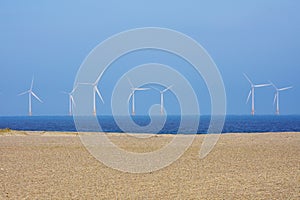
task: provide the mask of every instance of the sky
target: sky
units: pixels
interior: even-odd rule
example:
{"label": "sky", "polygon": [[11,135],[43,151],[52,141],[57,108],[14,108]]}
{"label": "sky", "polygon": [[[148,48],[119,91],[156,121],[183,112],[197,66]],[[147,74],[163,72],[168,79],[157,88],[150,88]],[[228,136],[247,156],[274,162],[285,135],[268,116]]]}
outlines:
{"label": "sky", "polygon": [[[33,100],[33,115],[68,115],[68,97],[61,92],[72,90],[76,75],[82,63],[88,54],[102,41],[120,32],[135,28],[150,27],[160,27],[176,30],[192,38],[204,47],[216,64],[222,76],[225,87],[227,99],[227,113],[240,115],[250,114],[251,108],[246,102],[250,86],[242,73],[246,73],[254,83],[265,83],[271,81],[279,87],[283,87],[293,85],[293,89],[281,93],[280,104],[282,114],[300,114],[300,58],[299,54],[300,50],[300,1],[295,0],[237,1],[187,1],[183,2],[167,1],[38,1],[0,1],[0,8],[0,116],[12,116],[27,115],[28,105],[28,100],[26,96],[17,96],[22,92],[29,89],[31,80],[34,74],[34,92],[42,99],[44,103]],[[140,64],[154,62],[167,64],[180,71],[191,84],[196,91],[200,106],[201,114],[210,114],[210,97],[202,77],[195,75],[194,70],[181,60],[165,52],[147,50],[130,54],[119,60],[104,74],[98,86],[106,102],[110,102],[113,87],[121,76],[127,71]],[[273,105],[274,89],[270,87],[256,90],[256,114],[274,114],[275,109]],[[142,114],[147,113],[152,104],[159,104],[159,96],[154,90],[143,93],[137,94],[137,113]],[[174,94],[168,92],[165,97],[167,113],[175,114],[179,112],[178,103]],[[101,104],[98,97],[97,104],[100,114],[110,114],[110,103]],[[123,69],[116,66],[124,65]],[[180,69],[178,65],[186,67]]]}

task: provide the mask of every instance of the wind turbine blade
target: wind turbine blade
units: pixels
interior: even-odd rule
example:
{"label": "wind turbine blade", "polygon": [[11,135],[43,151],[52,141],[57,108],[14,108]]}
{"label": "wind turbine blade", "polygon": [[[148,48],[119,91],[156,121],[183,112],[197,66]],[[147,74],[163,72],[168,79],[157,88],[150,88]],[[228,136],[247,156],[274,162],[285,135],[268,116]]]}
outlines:
{"label": "wind turbine blade", "polygon": [[287,90],[293,88],[291,85],[290,87],[286,87],[284,88],[278,89],[278,91],[282,91]]}
{"label": "wind turbine blade", "polygon": [[247,75],[244,73],[245,78],[246,78],[251,85],[253,85],[253,84]]}
{"label": "wind turbine blade", "polygon": [[100,74],[97,78],[95,82],[94,81],[94,85],[97,85],[100,80],[102,74]]}
{"label": "wind turbine blade", "polygon": [[130,77],[126,77],[131,87],[134,88],[134,86],[130,79],[128,78]]}
{"label": "wind turbine blade", "polygon": [[261,84],[259,85],[254,85],[255,88],[257,88],[269,86],[272,84]]}
{"label": "wind turbine blade", "polygon": [[277,90],[279,89],[270,81],[269,81],[272,86]]}
{"label": "wind turbine blade", "polygon": [[78,83],[72,90],[70,93],[71,94],[73,94],[76,90],[78,86]]}
{"label": "wind turbine blade", "polygon": [[33,92],[30,93],[36,98],[36,99],[42,103],[44,102]]}
{"label": "wind turbine blade", "polygon": [[172,85],[168,87],[161,92],[163,93],[169,90],[174,86]]}
{"label": "wind turbine blade", "polygon": [[80,85],[94,85],[91,83],[77,83]]}
{"label": "wind turbine blade", "polygon": [[248,103],[252,92],[251,89],[248,95],[246,103]]}
{"label": "wind turbine blade", "polygon": [[135,91],[132,91],[129,96],[127,102],[129,103],[132,96],[134,92]]}
{"label": "wind turbine blade", "polygon": [[134,88],[134,90],[139,91],[149,90],[151,88]]}
{"label": "wind turbine blade", "polygon": [[33,89],[34,77],[33,75],[32,80],[30,90],[32,90]]}
{"label": "wind turbine blade", "polygon": [[29,93],[29,91],[24,91],[26,92],[23,92],[17,95],[19,96]]}
{"label": "wind turbine blade", "polygon": [[104,103],[104,101],[100,92],[101,91],[99,91],[97,86],[95,86],[95,89],[102,102]]}
{"label": "wind turbine blade", "polygon": [[274,106],[277,98],[277,93],[275,93],[273,104]]}
{"label": "wind turbine blade", "polygon": [[76,104],[72,95],[70,95],[70,97],[71,101],[74,106],[75,108],[76,106]]}

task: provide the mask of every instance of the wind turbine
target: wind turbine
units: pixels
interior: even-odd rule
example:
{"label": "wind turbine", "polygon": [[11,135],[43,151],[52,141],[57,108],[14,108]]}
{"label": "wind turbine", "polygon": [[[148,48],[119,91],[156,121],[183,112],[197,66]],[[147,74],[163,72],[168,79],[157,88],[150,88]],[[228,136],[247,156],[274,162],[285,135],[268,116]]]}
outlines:
{"label": "wind turbine", "polygon": [[293,86],[283,88],[279,88],[281,89],[277,88],[271,81],[271,84],[274,88],[276,90],[274,98],[274,105],[276,102],[276,114],[278,115],[280,114],[279,103],[279,92],[282,91],[288,90],[294,87],[291,87]]}
{"label": "wind turbine", "polygon": [[262,84],[256,85],[252,83],[252,82],[246,74],[244,74],[245,77],[251,85],[251,87],[250,91],[248,95],[247,102],[247,104],[250,98],[251,95],[252,97],[252,106],[251,115],[254,115],[255,113],[255,88],[259,88],[269,86],[272,84]]}
{"label": "wind turbine", "polygon": [[28,94],[29,98],[29,116],[33,115],[32,114],[32,96],[33,96],[39,101],[42,103],[44,102],[33,92],[33,88],[34,78],[33,76],[30,89],[24,92],[19,94],[19,96],[26,94]]}
{"label": "wind turbine", "polygon": [[94,83],[80,83],[78,84],[87,85],[91,85],[93,88],[93,115],[96,116],[96,92],[97,94],[103,103],[104,103],[104,101],[100,92],[97,85],[98,85],[99,79],[100,81],[101,76],[100,75]]}
{"label": "wind turbine", "polygon": [[171,89],[173,86],[172,84],[171,86],[170,86],[163,90],[159,90],[155,88],[152,88],[158,91],[159,93],[160,91],[160,105],[161,109],[160,110],[162,116],[164,113],[164,93]]}
{"label": "wind turbine", "polygon": [[69,92],[61,92],[68,95],[69,97],[69,114],[71,117],[72,113],[72,107],[76,105],[74,99],[73,95],[76,89],[77,89],[77,85],[76,87],[74,87],[72,91],[68,93]]}
{"label": "wind turbine", "polygon": [[128,100],[128,104],[131,98],[132,98],[132,115],[135,115],[135,93],[136,91],[140,91],[149,90],[149,88],[134,87],[134,86],[129,78],[127,76],[127,78],[129,82],[131,87],[131,91],[132,91],[129,96]]}

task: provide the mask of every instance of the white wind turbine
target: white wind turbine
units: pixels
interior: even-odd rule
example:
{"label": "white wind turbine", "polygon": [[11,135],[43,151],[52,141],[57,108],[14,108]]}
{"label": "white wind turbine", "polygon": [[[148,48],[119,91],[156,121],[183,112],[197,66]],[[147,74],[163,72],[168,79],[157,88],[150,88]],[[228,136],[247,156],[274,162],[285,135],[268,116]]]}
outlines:
{"label": "white wind turbine", "polygon": [[276,102],[276,114],[278,115],[280,114],[279,103],[279,92],[282,91],[288,90],[294,87],[291,87],[293,86],[282,88],[280,88],[280,89],[276,87],[273,83],[271,83],[272,85],[275,89],[276,90],[274,98],[274,105]]}
{"label": "white wind turbine", "polygon": [[266,87],[266,86],[270,86],[272,84],[264,84],[254,85],[251,80],[250,80],[246,74],[244,74],[245,78],[248,80],[251,85],[251,88],[247,98],[247,104],[250,98],[251,95],[252,97],[252,104],[251,115],[254,115],[255,113],[255,88]]}
{"label": "white wind turbine", "polygon": [[91,85],[93,88],[93,115],[96,116],[96,92],[97,94],[103,103],[104,103],[104,101],[100,92],[97,85],[98,85],[99,79],[100,81],[101,76],[100,75],[94,83],[80,83],[78,84],[87,85]]}
{"label": "white wind turbine", "polygon": [[159,90],[155,88],[152,88],[158,91],[159,93],[160,91],[160,111],[162,116],[164,113],[164,93],[171,89],[173,86],[172,84],[171,86],[170,86],[163,90]]}
{"label": "white wind turbine", "polygon": [[29,90],[19,94],[19,96],[26,94],[30,95],[29,96],[29,116],[33,115],[32,114],[32,96],[33,96],[39,101],[42,103],[43,103],[41,99],[33,92],[33,88],[34,78],[32,78],[31,86]]}
{"label": "white wind turbine", "polygon": [[72,109],[74,105],[75,106],[76,105],[74,99],[73,95],[76,89],[77,89],[77,85],[76,87],[74,87],[72,91],[68,93],[69,92],[61,92],[68,95],[69,97],[69,114],[71,117],[72,113]]}
{"label": "white wind turbine", "polygon": [[129,82],[131,87],[131,91],[132,91],[129,96],[128,100],[128,104],[131,98],[132,98],[132,115],[135,115],[135,93],[136,91],[140,91],[149,90],[149,88],[134,87],[134,86],[129,78],[127,76],[127,78]]}

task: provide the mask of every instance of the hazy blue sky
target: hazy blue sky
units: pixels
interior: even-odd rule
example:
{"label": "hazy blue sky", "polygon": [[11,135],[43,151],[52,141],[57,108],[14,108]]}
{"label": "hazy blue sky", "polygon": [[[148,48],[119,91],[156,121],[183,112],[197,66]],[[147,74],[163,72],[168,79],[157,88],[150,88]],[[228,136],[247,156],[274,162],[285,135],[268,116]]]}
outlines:
{"label": "hazy blue sky", "polygon": [[[0,1],[0,8],[0,115],[27,115],[27,97],[16,95],[30,88],[31,75],[35,74],[35,81],[34,90],[45,103],[33,102],[33,113],[37,115],[63,115],[68,113],[68,97],[59,92],[71,90],[77,71],[87,54],[99,43],[112,35],[128,29],[152,26],[174,29],[192,37],[204,47],[215,61],[223,77],[227,94],[227,109],[229,114],[250,114],[250,104],[245,105],[250,86],[242,74],[246,72],[255,83],[262,83],[271,80],[280,87],[294,85],[293,89],[281,94],[281,114],[300,114],[300,55],[300,0],[283,0],[221,1],[187,1],[180,3],[173,1],[57,1],[29,1]],[[171,65],[181,63],[169,55],[155,51],[144,51],[130,56],[122,62],[128,65],[122,69],[112,67],[110,71],[105,74],[99,85],[105,100],[110,101],[112,86],[121,74],[138,64],[150,62],[161,62]],[[256,106],[257,114],[272,114],[276,110],[273,106],[274,89],[270,88],[265,88],[257,91],[256,96]],[[209,114],[209,100],[206,88],[200,77],[193,76],[192,70],[186,70],[184,73],[198,92],[202,114]],[[143,95],[137,96],[140,112],[145,112],[149,107],[151,103],[159,103],[159,95],[150,92]],[[169,94],[169,108],[170,112],[176,112],[176,102],[173,95]],[[97,103],[103,113],[109,113],[109,103],[102,105],[98,98]]]}

